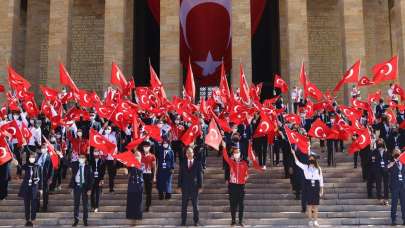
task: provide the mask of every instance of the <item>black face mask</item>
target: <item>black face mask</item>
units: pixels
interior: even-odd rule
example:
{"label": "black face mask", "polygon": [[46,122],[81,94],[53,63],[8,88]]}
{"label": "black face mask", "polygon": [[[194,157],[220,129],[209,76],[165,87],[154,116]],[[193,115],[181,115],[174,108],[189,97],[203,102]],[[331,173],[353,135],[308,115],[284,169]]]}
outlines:
{"label": "black face mask", "polygon": [[315,160],[309,160],[309,164],[315,165],[316,161],[315,163]]}
{"label": "black face mask", "polygon": [[383,144],[379,144],[378,143],[377,148],[384,148],[384,145]]}

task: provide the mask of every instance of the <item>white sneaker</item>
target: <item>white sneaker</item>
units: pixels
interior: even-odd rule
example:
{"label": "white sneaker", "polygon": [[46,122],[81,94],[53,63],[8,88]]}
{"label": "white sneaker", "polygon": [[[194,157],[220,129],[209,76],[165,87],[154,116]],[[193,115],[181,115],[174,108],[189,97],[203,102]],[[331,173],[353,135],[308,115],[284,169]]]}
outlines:
{"label": "white sneaker", "polygon": [[317,223],[319,222],[315,220],[313,223],[314,227],[320,227],[319,223]]}
{"label": "white sneaker", "polygon": [[308,226],[311,227],[313,226],[313,221],[311,220],[308,222]]}
{"label": "white sneaker", "polygon": [[94,213],[97,213],[98,212],[98,208],[95,208],[94,211]]}
{"label": "white sneaker", "polygon": [[262,170],[266,170],[266,166],[262,166]]}

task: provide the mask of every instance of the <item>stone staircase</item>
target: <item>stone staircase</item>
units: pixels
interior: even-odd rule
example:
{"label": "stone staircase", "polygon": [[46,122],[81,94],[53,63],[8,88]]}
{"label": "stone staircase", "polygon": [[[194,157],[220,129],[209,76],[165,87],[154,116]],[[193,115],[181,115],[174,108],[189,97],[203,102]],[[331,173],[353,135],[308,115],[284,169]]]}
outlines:
{"label": "stone staircase", "polygon": [[[353,169],[352,158],[342,153],[336,153],[337,166],[332,168],[325,167],[325,154],[321,154],[321,156],[325,185],[325,194],[321,202],[319,223],[323,227],[364,226],[371,226],[382,227],[390,224],[389,207],[379,205],[376,199],[367,199],[366,185],[361,178],[361,168]],[[289,179],[284,179],[282,166],[268,168],[262,175],[251,169],[248,183],[246,187],[245,208],[245,223],[247,227],[307,227],[306,215],[300,212],[300,201],[294,199],[290,185]],[[125,218],[127,180],[121,170],[116,179],[115,193],[106,192],[101,195],[99,213],[89,213],[89,226],[106,227],[138,226],[143,227],[177,227],[180,222],[181,201],[180,194],[173,194],[172,200],[164,201],[158,200],[156,189],[153,190],[152,206],[149,212],[145,213],[142,221],[130,221]],[[222,227],[229,226],[230,222],[229,204],[226,185],[223,178],[222,161],[215,153],[208,157],[208,167],[204,176],[204,189],[199,202],[201,224],[206,227]],[[49,226],[54,227],[71,226],[73,219],[73,200],[70,191],[67,187],[67,180],[63,181],[62,190],[50,196],[48,213],[37,213],[36,226]],[[21,226],[25,224],[24,217],[23,201],[17,195],[20,182],[13,179],[9,186],[9,196],[6,200],[0,201],[0,227]],[[191,202],[189,203],[188,224],[192,225]],[[174,186],[176,186],[177,178],[177,173],[174,178]],[[398,222],[402,222],[399,211]]]}

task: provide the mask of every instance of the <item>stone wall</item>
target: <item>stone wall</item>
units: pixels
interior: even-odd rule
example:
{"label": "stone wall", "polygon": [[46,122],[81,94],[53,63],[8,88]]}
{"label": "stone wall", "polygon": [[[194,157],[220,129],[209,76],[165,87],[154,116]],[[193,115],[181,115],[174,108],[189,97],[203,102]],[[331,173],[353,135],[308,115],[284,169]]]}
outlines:
{"label": "stone wall", "polygon": [[99,92],[103,91],[104,57],[104,1],[98,0],[74,0],[73,4],[71,30],[71,35],[70,40],[71,44],[70,73],[73,79],[79,88]]}

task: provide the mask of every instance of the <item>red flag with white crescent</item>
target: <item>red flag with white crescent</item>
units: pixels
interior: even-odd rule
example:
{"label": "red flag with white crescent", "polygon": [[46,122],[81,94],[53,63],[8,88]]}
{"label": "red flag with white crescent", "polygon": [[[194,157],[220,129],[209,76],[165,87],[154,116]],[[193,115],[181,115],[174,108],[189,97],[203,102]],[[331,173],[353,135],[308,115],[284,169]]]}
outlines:
{"label": "red flag with white crescent", "polygon": [[4,137],[1,137],[0,140],[0,166],[6,163],[11,160],[12,160],[13,157],[10,150],[8,145]]}
{"label": "red flag with white crescent", "polygon": [[128,84],[128,83],[124,75],[121,70],[116,63],[113,62],[112,64],[111,75],[111,84],[116,85],[118,86],[121,91],[123,91],[127,88]]}
{"label": "red flag with white crescent", "polygon": [[114,153],[116,149],[116,145],[107,140],[104,136],[100,134],[95,130],[91,128],[90,130],[89,139],[89,145],[100,150],[105,155]]}
{"label": "red flag with white crescent", "polygon": [[373,80],[376,83],[389,80],[394,80],[397,78],[398,68],[398,56],[394,56],[389,60],[375,65],[372,69],[373,73],[374,73]]}
{"label": "red flag with white crescent", "polygon": [[205,137],[205,144],[209,145],[210,146],[216,150],[219,150],[219,146],[222,140],[222,137],[217,125],[215,122],[216,121],[212,118],[210,122],[208,130],[208,134]]}
{"label": "red flag with white crescent", "polygon": [[60,82],[61,84],[66,86],[70,88],[70,90],[76,93],[79,91],[77,86],[76,86],[74,82],[70,76],[64,65],[61,62],[59,66],[60,78]]}
{"label": "red flag with white crescent", "polygon": [[184,66],[187,66],[190,57],[192,67],[195,74],[195,78],[198,85],[203,86],[214,86],[218,85],[220,77],[220,67],[222,59],[225,66],[225,72],[230,73],[232,61],[231,48],[232,44],[231,37],[231,0],[181,0],[179,16],[180,22],[180,57]]}
{"label": "red flag with white crescent", "polygon": [[355,64],[348,69],[341,80],[340,80],[336,86],[333,91],[334,94],[338,91],[343,84],[348,83],[356,83],[358,82],[358,78],[360,74],[360,64],[361,64],[360,60],[357,60]]}

